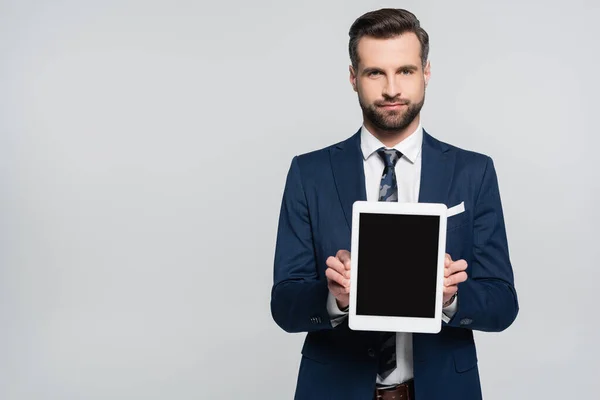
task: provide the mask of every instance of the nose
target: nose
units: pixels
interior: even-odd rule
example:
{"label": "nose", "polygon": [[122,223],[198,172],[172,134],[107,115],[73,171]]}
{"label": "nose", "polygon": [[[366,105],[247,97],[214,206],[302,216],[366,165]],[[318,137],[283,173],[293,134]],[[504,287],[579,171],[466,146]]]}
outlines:
{"label": "nose", "polygon": [[395,98],[401,91],[396,80],[394,75],[391,76],[386,79],[386,83],[383,89],[383,93],[384,97]]}

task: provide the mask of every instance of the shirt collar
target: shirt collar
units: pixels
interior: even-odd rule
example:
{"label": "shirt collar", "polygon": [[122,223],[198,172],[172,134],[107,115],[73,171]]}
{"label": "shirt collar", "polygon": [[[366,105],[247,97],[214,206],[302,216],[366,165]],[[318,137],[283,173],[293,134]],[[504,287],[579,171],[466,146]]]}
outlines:
{"label": "shirt collar", "polygon": [[[421,123],[419,123],[418,127],[413,133],[396,145],[393,148],[401,152],[411,163],[415,163],[421,150],[423,138],[423,131]],[[363,124],[361,128],[361,148],[364,160],[366,160],[381,147],[388,148],[369,131]]]}

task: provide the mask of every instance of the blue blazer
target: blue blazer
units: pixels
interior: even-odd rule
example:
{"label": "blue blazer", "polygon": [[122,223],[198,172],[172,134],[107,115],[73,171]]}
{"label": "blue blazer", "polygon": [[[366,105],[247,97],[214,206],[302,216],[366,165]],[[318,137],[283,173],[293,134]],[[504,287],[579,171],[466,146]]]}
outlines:
{"label": "blue blazer", "polygon": [[[365,182],[359,131],[347,140],[317,151],[294,157],[287,176],[278,225],[274,264],[274,281],[271,294],[271,313],[276,323],[287,332],[307,332],[303,347],[295,395],[297,400],[372,400],[374,391],[379,354],[377,333],[350,330],[347,321],[333,328],[326,307],[328,292],[325,274],[327,258],[341,249],[350,250],[353,202],[366,199]],[[519,309],[510,260],[496,172],[490,157],[442,143],[424,131],[419,202],[444,203],[448,208],[464,202],[465,212],[448,218],[446,251],[454,260],[463,259],[468,263],[468,280],[458,286],[458,310],[449,323],[443,322],[441,332],[437,334],[413,334],[413,354],[415,395],[418,400],[473,400],[482,399],[473,330],[499,332],[510,326],[516,317]]]}

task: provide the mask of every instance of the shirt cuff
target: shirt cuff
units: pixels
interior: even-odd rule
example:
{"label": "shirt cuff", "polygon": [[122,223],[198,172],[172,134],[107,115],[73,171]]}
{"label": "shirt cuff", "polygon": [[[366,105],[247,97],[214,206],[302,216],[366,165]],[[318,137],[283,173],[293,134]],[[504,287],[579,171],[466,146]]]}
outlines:
{"label": "shirt cuff", "polygon": [[337,302],[334,296],[329,291],[327,302],[327,311],[330,317],[332,326],[335,327],[341,323],[345,319],[349,312],[346,310],[344,311],[339,309]]}
{"label": "shirt cuff", "polygon": [[448,306],[443,308],[442,311],[442,320],[447,323],[450,321],[457,311],[458,295],[454,298],[454,301]]}

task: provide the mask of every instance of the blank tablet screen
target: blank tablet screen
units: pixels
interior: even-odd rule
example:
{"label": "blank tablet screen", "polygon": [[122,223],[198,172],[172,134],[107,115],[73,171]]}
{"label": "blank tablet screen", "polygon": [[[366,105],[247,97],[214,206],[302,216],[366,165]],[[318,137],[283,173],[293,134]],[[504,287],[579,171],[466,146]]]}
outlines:
{"label": "blank tablet screen", "polygon": [[434,318],[435,314],[436,280],[439,239],[439,227],[440,221],[438,216],[361,213],[359,229],[356,314],[361,315]]}

